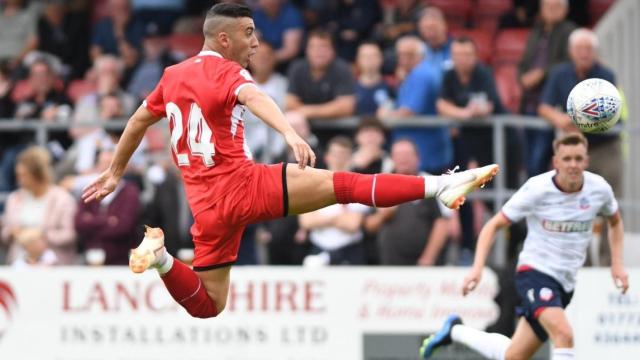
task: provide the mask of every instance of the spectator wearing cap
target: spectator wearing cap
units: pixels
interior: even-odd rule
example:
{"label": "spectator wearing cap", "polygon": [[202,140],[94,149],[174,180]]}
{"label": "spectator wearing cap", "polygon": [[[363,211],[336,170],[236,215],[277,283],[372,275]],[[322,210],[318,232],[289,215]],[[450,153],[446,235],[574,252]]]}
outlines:
{"label": "spectator wearing cap", "polygon": [[168,50],[167,38],[168,34],[162,27],[155,23],[150,22],[145,25],[145,34],[142,43],[143,52],[139,63],[133,71],[127,88],[127,92],[133,95],[139,100],[143,100],[155,87],[162,75],[165,68],[177,62]]}

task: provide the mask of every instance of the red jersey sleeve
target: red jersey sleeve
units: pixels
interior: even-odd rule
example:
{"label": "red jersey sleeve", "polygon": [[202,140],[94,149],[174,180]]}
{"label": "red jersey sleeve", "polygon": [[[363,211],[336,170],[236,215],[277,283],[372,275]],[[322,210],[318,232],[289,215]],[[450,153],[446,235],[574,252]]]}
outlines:
{"label": "red jersey sleeve", "polygon": [[243,68],[239,65],[235,63],[230,63],[229,69],[227,71],[227,76],[226,83],[228,87],[229,91],[228,96],[228,102],[232,104],[236,103],[239,92],[244,86],[251,85],[255,85],[254,81],[248,70]]}
{"label": "red jersey sleeve", "polygon": [[148,110],[155,116],[160,117],[164,117],[166,116],[164,99],[163,92],[162,79],[155,88],[147,97],[144,101],[143,106]]}

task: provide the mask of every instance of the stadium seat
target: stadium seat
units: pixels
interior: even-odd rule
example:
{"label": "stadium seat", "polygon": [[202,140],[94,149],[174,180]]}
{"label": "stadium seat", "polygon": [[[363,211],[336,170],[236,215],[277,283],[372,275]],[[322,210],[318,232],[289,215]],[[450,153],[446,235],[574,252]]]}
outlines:
{"label": "stadium seat", "polygon": [[484,29],[454,29],[450,32],[453,37],[466,36],[472,39],[475,43],[477,47],[478,51],[478,56],[480,60],[486,64],[490,63],[493,52],[493,40],[491,34],[487,33]]}
{"label": "stadium seat", "polygon": [[458,0],[454,1],[448,0],[429,0],[425,2],[427,5],[436,7],[442,10],[446,18],[449,29],[454,29],[466,27],[474,3],[470,0]]}
{"label": "stadium seat", "polygon": [[202,48],[204,39],[202,34],[172,34],[169,38],[169,46],[172,53],[180,59],[184,59],[196,55]]}
{"label": "stadium seat", "polygon": [[477,0],[476,4],[472,12],[473,22],[476,27],[495,34],[499,24],[500,17],[512,9],[512,0]]}
{"label": "stadium seat", "polygon": [[495,78],[497,90],[504,106],[512,113],[517,113],[519,108],[522,94],[522,90],[517,79],[518,73],[517,65],[504,65],[499,67],[495,68],[494,78]]}
{"label": "stadium seat", "polygon": [[590,20],[590,25],[595,26],[600,19],[613,4],[616,0],[590,0],[588,4],[588,8]]}
{"label": "stadium seat", "polygon": [[526,47],[526,43],[529,35],[530,29],[507,29],[499,32],[495,39],[495,44],[493,62],[494,66],[498,66],[508,64],[518,64],[520,61]]}
{"label": "stadium seat", "polygon": [[82,79],[78,79],[70,82],[67,88],[66,93],[68,98],[74,103],[85,95],[86,95],[95,91],[95,85],[87,80]]}

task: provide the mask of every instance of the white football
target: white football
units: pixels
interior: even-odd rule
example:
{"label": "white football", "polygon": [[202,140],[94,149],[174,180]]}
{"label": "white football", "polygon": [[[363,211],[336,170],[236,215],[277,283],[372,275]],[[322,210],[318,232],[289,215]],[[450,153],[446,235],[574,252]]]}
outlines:
{"label": "white football", "polygon": [[616,124],[620,117],[622,102],[620,94],[614,85],[605,80],[597,78],[591,78],[582,81],[575,86],[570,93],[567,100],[567,112],[576,126],[582,131],[586,133],[600,133],[608,130]]}

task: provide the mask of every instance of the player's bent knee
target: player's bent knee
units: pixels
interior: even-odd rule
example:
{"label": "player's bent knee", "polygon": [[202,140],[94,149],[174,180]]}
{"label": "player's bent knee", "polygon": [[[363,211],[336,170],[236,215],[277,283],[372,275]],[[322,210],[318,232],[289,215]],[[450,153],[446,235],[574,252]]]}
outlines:
{"label": "player's bent knee", "polygon": [[553,334],[551,335],[551,339],[555,347],[564,348],[571,348],[574,346],[573,333],[571,327],[562,327],[555,330]]}

